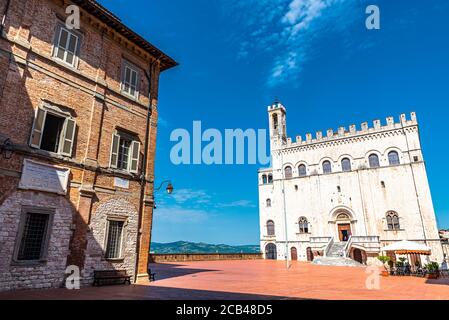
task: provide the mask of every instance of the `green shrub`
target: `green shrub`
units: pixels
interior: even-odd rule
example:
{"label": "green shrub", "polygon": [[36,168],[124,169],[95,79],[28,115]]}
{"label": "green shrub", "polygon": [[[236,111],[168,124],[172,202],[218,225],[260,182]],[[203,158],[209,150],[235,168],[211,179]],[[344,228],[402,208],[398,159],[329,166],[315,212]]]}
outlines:
{"label": "green shrub", "polygon": [[431,273],[435,273],[439,271],[439,264],[436,262],[431,262],[427,264],[426,263],[425,268]]}

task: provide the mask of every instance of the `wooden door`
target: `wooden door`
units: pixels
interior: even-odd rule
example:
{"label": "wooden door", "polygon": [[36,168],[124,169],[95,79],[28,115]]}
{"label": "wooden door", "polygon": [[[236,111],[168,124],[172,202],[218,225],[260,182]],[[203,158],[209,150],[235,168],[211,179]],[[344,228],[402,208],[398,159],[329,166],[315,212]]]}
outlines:
{"label": "wooden door", "polygon": [[306,251],[307,253],[307,261],[312,262],[314,260],[314,256],[311,248],[309,246]]}
{"label": "wooden door", "polygon": [[294,261],[298,260],[297,251],[298,250],[294,247],[292,247],[291,250],[291,260]]}
{"label": "wooden door", "polygon": [[339,237],[340,241],[348,241],[350,236],[351,236],[351,225],[349,224],[340,224],[338,225],[338,229]]}

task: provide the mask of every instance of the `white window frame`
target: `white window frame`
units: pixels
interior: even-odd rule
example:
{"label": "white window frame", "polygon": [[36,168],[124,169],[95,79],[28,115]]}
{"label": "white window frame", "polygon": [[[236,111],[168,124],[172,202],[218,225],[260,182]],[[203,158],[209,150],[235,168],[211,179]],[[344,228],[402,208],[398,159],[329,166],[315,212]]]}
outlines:
{"label": "white window frame", "polygon": [[[120,82],[121,90],[122,94],[126,94],[125,95],[134,99],[138,99],[139,95],[139,89],[140,75],[139,68],[129,62],[125,60],[124,60],[122,64],[121,80]],[[128,68],[130,71],[130,81],[132,78],[132,74],[135,73],[136,75],[136,81],[135,86],[131,83],[126,82],[126,72]],[[132,87],[134,90],[134,95],[129,92]],[[125,91],[125,85],[128,85],[129,91]]]}
{"label": "white window frame", "polygon": [[[81,39],[80,35],[68,29],[61,25],[57,29],[58,34],[56,35],[55,40],[53,54],[53,58],[71,67],[76,67],[78,63],[79,46]],[[67,32],[68,34],[67,42],[65,47],[60,46],[61,37],[63,31]],[[70,42],[70,37],[75,37],[76,41],[75,46],[75,51],[73,52],[69,51],[68,46]],[[72,53],[74,57],[72,63],[67,62],[67,52]],[[59,58],[58,55],[60,48],[62,48],[65,50],[63,58]]]}
{"label": "white window frame", "polygon": [[[137,174],[139,170],[140,158],[140,141],[139,141],[127,134],[119,131],[115,131],[112,136],[110,158],[110,168],[125,171],[130,173]],[[123,168],[118,169],[118,161],[120,145],[120,141],[125,138],[130,141],[130,146],[128,154],[127,164],[127,168],[123,169]],[[118,138],[116,148],[114,151],[114,140]],[[137,147],[137,158],[133,156]],[[134,169],[132,167],[134,162],[136,165]],[[112,160],[115,155],[115,161]]]}
{"label": "white window frame", "polygon": [[[47,114],[50,114],[64,119],[64,123],[61,132],[58,145],[58,151],[55,153],[69,157],[73,157],[73,149],[75,140],[76,128],[76,120],[67,113],[63,113],[44,106],[36,109],[35,114],[32,130],[30,135],[29,142],[30,147],[41,150],[42,141],[43,133],[44,133]],[[44,112],[42,127],[40,131],[36,129],[38,117],[39,112]],[[67,136],[67,125],[69,121],[73,121],[73,130],[70,137]],[[33,144],[33,137],[36,130],[40,135],[39,144]],[[70,151],[68,152],[64,152],[64,143],[68,140],[71,144]]]}

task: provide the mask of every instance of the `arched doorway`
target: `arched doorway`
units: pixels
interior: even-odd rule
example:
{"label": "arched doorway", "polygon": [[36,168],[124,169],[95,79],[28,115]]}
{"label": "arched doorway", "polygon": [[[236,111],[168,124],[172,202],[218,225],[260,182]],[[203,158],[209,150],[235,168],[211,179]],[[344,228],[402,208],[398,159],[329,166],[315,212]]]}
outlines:
{"label": "arched doorway", "polygon": [[353,251],[353,260],[354,260],[362,264],[363,264],[363,255],[361,250],[356,248]]}
{"label": "arched doorway", "polygon": [[296,247],[292,247],[291,250],[291,260],[294,261],[298,260],[297,250]]}
{"label": "arched doorway", "polygon": [[266,259],[272,260],[276,260],[277,258],[277,252],[276,245],[272,243],[270,243],[266,246],[265,251],[265,255]]}
{"label": "arched doorway", "polygon": [[351,224],[351,220],[349,214],[346,212],[341,212],[336,216],[336,221],[338,229],[338,234],[339,240],[344,242],[348,241],[351,235],[352,235]]}
{"label": "arched doorway", "polygon": [[307,257],[307,261],[312,262],[314,260],[314,256],[311,248],[309,246],[306,250]]}

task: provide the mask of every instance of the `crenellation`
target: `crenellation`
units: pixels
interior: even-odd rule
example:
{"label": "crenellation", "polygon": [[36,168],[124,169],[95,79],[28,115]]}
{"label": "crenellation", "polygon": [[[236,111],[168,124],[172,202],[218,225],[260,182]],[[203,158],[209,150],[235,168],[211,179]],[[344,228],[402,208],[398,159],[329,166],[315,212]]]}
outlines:
{"label": "crenellation", "polygon": [[393,127],[394,125],[394,117],[390,117],[392,116],[386,118],[387,127]]}
{"label": "crenellation", "polygon": [[357,131],[356,126],[357,125],[352,124],[351,126],[350,124],[349,131],[352,135],[353,134],[356,133],[356,129]]}
{"label": "crenellation", "polygon": [[304,145],[322,142],[345,137],[349,137],[357,135],[371,134],[388,130],[399,129],[403,128],[405,126],[417,125],[417,117],[415,112],[410,112],[410,120],[407,120],[406,115],[402,114],[400,118],[401,122],[395,123],[394,117],[386,117],[386,125],[382,126],[382,121],[378,119],[372,121],[373,125],[371,128],[368,122],[363,122],[359,131],[355,124],[350,125],[349,128],[342,126],[340,126],[336,132],[332,128],[327,130],[325,136],[322,131],[316,131],[315,136],[308,132],[304,141],[302,135],[297,135],[295,141],[289,140],[288,145]]}
{"label": "crenellation", "polygon": [[407,123],[407,119],[405,114],[401,114],[400,116],[400,120],[402,125],[406,125]]}
{"label": "crenellation", "polygon": [[312,140],[312,134],[311,133],[307,133],[306,136],[306,140],[307,142],[311,142]]}
{"label": "crenellation", "polygon": [[374,129],[378,129],[377,130],[381,128],[381,121],[377,119],[373,121],[373,122]]}
{"label": "crenellation", "polygon": [[364,133],[368,132],[369,126],[368,127],[368,122],[363,122],[361,125],[361,131]]}

